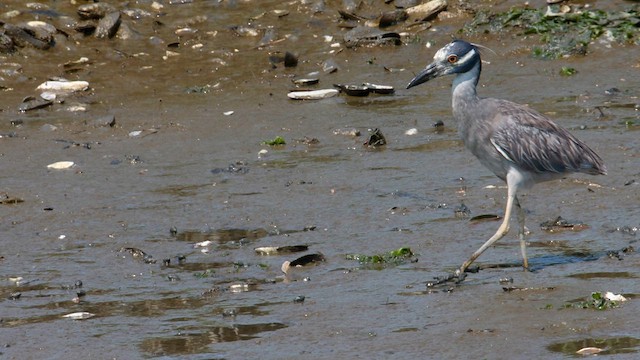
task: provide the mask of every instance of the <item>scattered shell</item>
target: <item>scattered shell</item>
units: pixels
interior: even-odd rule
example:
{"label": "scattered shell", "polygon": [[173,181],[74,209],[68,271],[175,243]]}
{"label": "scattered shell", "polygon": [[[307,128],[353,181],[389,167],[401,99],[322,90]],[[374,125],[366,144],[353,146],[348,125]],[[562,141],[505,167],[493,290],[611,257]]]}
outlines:
{"label": "scattered shell", "polygon": [[202,247],[206,247],[214,243],[212,242],[214,241],[207,240],[206,241],[198,242],[193,244],[194,249],[195,248]]}
{"label": "scattered shell", "polygon": [[611,301],[618,301],[623,302],[628,300],[622,295],[620,294],[615,294],[611,292],[606,292],[605,294],[605,298]]}
{"label": "scattered shell", "polygon": [[38,99],[31,97],[25,98],[18,108],[19,112],[24,112],[32,110],[44,108],[49,106],[53,104],[53,101],[44,99]]}
{"label": "scattered shell", "polygon": [[586,347],[576,351],[577,354],[582,355],[591,355],[599,353],[603,351],[603,349],[595,347]]}
{"label": "scattered shell", "polygon": [[36,89],[37,90],[62,93],[67,93],[87,90],[90,84],[86,81],[68,81],[58,80],[56,81],[47,81],[39,85]]}
{"label": "scattered shell", "polygon": [[472,217],[469,221],[469,222],[475,223],[480,222],[493,221],[497,221],[501,219],[502,218],[498,215],[492,214],[483,214]]}
{"label": "scattered shell", "polygon": [[412,129],[409,129],[405,131],[405,135],[412,136],[412,135],[416,135],[418,132],[419,131],[415,128],[410,128]]}
{"label": "scattered shell", "polygon": [[40,97],[43,99],[47,101],[51,101],[52,102],[56,100],[57,96],[58,95],[54,92],[51,92],[47,91],[42,93],[41,92]]}
{"label": "scattered shell", "polygon": [[47,165],[47,169],[58,170],[68,169],[75,165],[75,163],[71,161],[60,161]]}
{"label": "scattered shell", "polygon": [[67,318],[75,320],[81,320],[88,319],[95,316],[95,314],[88,312],[77,312],[68,314],[62,316],[63,318]]}
{"label": "scattered shell", "polygon": [[319,89],[321,90],[301,91],[294,91],[287,94],[290,99],[299,100],[314,100],[327,98],[335,96],[340,92],[335,89]]}
{"label": "scattered shell", "polygon": [[224,114],[222,115],[229,116],[234,114],[234,111],[226,111],[222,113]]}
{"label": "scattered shell", "polygon": [[361,135],[359,130],[355,128],[345,128],[343,129],[334,129],[333,132],[334,135],[339,135],[356,137]]}
{"label": "scattered shell", "polygon": [[289,11],[287,10],[275,9],[271,11],[273,14],[279,17],[283,17],[289,15]]}
{"label": "scattered shell", "polygon": [[233,284],[229,286],[229,290],[234,293],[237,293],[246,292],[250,290],[250,285],[245,283],[242,283],[238,284]]}
{"label": "scattered shell", "polygon": [[302,78],[298,79],[292,79],[292,82],[296,85],[300,86],[301,85],[314,85],[319,83],[319,79],[317,78]]}
{"label": "scattered shell", "polygon": [[334,59],[326,59],[322,64],[322,71],[327,74],[335,72],[339,70],[339,67]]}
{"label": "scattered shell", "polygon": [[425,3],[405,9],[407,13],[409,22],[417,22],[429,20],[439,13],[447,8],[447,0],[432,0]]}
{"label": "scattered shell", "polygon": [[16,283],[17,283],[23,280],[23,277],[19,276],[15,277],[8,277],[9,281]]}
{"label": "scattered shell", "polygon": [[368,96],[370,92],[369,88],[365,86],[353,85],[334,84],[334,87],[338,88],[342,92],[350,96],[357,96],[361,97]]}
{"label": "scattered shell", "polygon": [[372,92],[378,94],[391,94],[395,91],[393,87],[391,86],[385,85],[381,85],[369,83],[364,83],[363,86],[366,86]]}
{"label": "scattered shell", "polygon": [[359,26],[345,33],[344,40],[346,47],[371,46],[388,45],[386,44],[399,45],[401,44],[400,34],[394,32],[383,31],[366,26]]}
{"label": "scattered shell", "polygon": [[294,245],[290,246],[284,246],[278,247],[274,246],[262,247],[258,247],[254,249],[258,254],[263,255],[272,255],[290,253],[300,252],[308,250],[308,245]]}
{"label": "scattered shell", "polygon": [[295,260],[290,262],[289,265],[291,267],[301,266],[305,266],[310,264],[314,264],[318,262],[325,262],[325,258],[323,254],[318,253],[316,254],[311,254],[305,255],[296,259]]}

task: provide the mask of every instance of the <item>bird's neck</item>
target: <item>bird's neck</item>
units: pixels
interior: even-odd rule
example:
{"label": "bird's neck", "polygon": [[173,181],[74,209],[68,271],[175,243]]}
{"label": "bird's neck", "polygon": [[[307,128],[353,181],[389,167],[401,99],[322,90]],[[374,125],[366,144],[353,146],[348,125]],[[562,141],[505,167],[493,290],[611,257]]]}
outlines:
{"label": "bird's neck", "polygon": [[477,98],[476,88],[479,78],[481,70],[481,62],[479,61],[468,72],[458,74],[454,79],[452,86],[452,91],[453,109],[457,108],[461,104],[477,101],[478,97]]}

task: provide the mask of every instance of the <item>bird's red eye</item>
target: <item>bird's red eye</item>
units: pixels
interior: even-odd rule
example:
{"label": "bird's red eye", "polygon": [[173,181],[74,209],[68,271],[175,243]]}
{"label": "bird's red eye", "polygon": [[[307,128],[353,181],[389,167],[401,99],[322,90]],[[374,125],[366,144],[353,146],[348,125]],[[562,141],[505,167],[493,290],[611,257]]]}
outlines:
{"label": "bird's red eye", "polygon": [[449,55],[447,59],[449,63],[451,63],[452,64],[457,62],[458,61],[458,57],[459,56],[451,54],[453,55]]}

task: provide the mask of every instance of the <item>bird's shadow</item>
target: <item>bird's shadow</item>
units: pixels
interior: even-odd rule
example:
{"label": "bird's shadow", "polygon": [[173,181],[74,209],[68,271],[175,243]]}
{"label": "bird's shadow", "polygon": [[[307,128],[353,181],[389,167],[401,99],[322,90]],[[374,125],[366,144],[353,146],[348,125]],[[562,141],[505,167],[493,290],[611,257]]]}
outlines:
{"label": "bird's shadow", "polygon": [[[615,258],[622,260],[622,253],[626,253],[628,249],[624,248],[625,249],[591,252],[584,252],[576,251],[559,254],[551,254],[538,256],[529,258],[529,266],[527,271],[534,273],[546,268],[561,265],[584,262],[595,261],[604,257]],[[452,272],[442,276],[434,277],[434,280],[427,282],[427,288],[435,288],[441,285],[448,285],[453,284],[460,285],[466,278],[470,274],[477,273],[482,270],[491,269],[518,268],[522,268],[522,262],[516,263],[486,263],[470,266],[462,275],[456,272]]]}

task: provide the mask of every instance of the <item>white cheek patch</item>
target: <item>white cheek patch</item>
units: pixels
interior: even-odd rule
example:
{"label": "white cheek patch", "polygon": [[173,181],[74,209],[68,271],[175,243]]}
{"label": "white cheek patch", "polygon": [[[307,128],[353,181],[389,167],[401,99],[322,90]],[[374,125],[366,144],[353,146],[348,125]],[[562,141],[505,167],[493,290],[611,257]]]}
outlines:
{"label": "white cheek patch", "polygon": [[463,64],[470,60],[475,54],[476,56],[476,51],[475,49],[471,49],[471,50],[458,60],[458,63]]}

